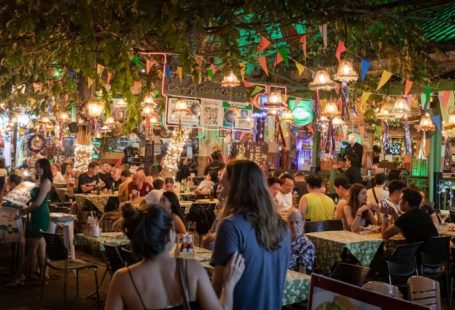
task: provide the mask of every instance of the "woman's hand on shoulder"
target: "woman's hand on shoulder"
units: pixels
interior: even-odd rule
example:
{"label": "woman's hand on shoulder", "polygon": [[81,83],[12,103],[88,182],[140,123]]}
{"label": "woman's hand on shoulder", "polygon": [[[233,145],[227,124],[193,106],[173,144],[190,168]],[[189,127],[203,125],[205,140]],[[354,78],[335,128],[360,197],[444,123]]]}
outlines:
{"label": "woman's hand on shoulder", "polygon": [[234,287],[240,279],[243,273],[245,268],[245,264],[243,256],[238,252],[235,252],[224,267],[223,272],[223,278],[225,286],[231,285],[230,286]]}

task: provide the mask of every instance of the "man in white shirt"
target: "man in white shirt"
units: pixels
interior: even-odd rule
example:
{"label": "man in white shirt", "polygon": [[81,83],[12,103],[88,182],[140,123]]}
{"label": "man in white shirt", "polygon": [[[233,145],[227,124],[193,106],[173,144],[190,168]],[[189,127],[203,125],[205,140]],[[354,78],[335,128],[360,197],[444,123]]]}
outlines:
{"label": "man in white shirt", "polygon": [[388,191],[384,189],[384,187],[386,180],[386,175],[383,173],[379,173],[375,174],[374,179],[375,184],[373,188],[367,190],[367,204],[378,204],[383,200],[384,200],[388,199],[389,195]]}
{"label": "man in white shirt", "polygon": [[286,210],[292,208],[293,204],[293,190],[295,182],[293,177],[289,174],[285,174],[280,177],[281,184],[281,188],[279,192],[277,193],[275,197],[277,201],[279,210]]}
{"label": "man in white shirt", "polygon": [[388,199],[385,200],[388,206],[394,209],[397,215],[401,215],[402,211],[399,207],[399,203],[403,189],[407,187],[406,186],[404,182],[397,180],[395,180],[390,183],[388,187],[389,189],[389,195]]}

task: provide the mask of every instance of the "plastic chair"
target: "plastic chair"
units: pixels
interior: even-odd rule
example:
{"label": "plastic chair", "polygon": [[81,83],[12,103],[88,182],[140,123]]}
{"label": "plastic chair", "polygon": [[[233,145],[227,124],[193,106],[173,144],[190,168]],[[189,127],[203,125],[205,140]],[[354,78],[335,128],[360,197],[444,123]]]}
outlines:
{"label": "plastic chair", "polygon": [[325,221],[306,221],[305,224],[304,228],[306,233],[316,232],[320,232],[328,230],[327,229],[327,227]]}
{"label": "plastic chair", "polygon": [[[85,269],[92,269],[94,272],[95,286],[96,288],[97,304],[100,304],[99,295],[99,288],[97,276],[97,265],[76,259],[74,260],[69,260],[68,255],[68,250],[58,235],[42,232],[46,242],[46,253],[47,257],[45,265],[52,269],[64,272],[64,283],[63,287],[64,293],[64,303],[66,306],[67,296],[67,288],[68,272],[72,271],[76,271],[76,296],[79,297],[79,271]],[[43,271],[41,286],[41,302],[44,298],[45,278],[44,279],[45,274]]]}
{"label": "plastic chair", "polygon": [[326,231],[339,231],[343,230],[343,224],[342,220],[325,220]]}
{"label": "plastic chair", "polygon": [[376,281],[370,281],[366,283],[361,287],[364,289],[388,296],[400,299],[404,299],[398,287],[384,282]]}
{"label": "plastic chair", "polygon": [[415,256],[417,252],[423,243],[424,242],[413,243],[400,245],[396,247],[389,260],[386,261],[387,267],[388,272],[389,284],[393,284],[392,281],[392,277],[406,278],[412,275],[418,275],[418,269]]}
{"label": "plastic chair", "polygon": [[450,244],[451,236],[439,236],[437,237],[433,237],[424,243],[421,249],[420,258],[420,275],[428,277],[433,279],[438,280],[444,277],[445,292],[447,293],[448,303],[448,308],[451,309],[452,301],[452,294],[451,294],[453,286],[453,278],[451,278],[450,263],[449,264],[450,256]]}
{"label": "plastic chair", "polygon": [[420,276],[412,276],[408,281],[408,294],[409,300],[419,304],[425,305],[431,309],[441,309],[441,305],[440,288],[439,282],[432,279]]}
{"label": "plastic chair", "polygon": [[369,273],[370,269],[369,267],[338,262],[335,267],[331,273],[330,277],[344,282],[359,286],[363,285]]}

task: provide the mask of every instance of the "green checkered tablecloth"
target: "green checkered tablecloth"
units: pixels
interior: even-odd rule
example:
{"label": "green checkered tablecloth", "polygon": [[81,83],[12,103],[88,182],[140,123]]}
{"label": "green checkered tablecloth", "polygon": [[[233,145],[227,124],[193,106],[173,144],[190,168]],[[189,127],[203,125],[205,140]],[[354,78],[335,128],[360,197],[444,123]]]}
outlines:
{"label": "green checkered tablecloth", "polygon": [[[286,279],[283,300],[283,305],[297,303],[301,302],[308,299],[310,280],[311,276],[289,270],[288,269]],[[99,238],[88,236],[81,234],[76,235],[75,242],[77,246],[85,248],[90,248],[93,254],[100,254],[99,250],[103,251],[103,244],[107,244],[113,246],[124,246],[129,244],[129,240],[121,233],[115,232],[113,233],[101,233]],[[211,251],[203,248],[195,247],[195,253],[193,258],[199,261],[204,268],[211,274],[213,272],[213,268],[210,264],[210,260],[212,255]],[[170,253],[175,253],[172,249]]]}
{"label": "green checkered tablecloth", "polygon": [[372,260],[383,241],[380,237],[364,234],[364,235],[355,233],[348,231],[325,231],[321,232],[307,233],[306,235],[316,247],[316,264],[323,274],[330,274],[331,267],[339,260],[345,248],[350,251],[355,258],[364,266],[369,266]]}

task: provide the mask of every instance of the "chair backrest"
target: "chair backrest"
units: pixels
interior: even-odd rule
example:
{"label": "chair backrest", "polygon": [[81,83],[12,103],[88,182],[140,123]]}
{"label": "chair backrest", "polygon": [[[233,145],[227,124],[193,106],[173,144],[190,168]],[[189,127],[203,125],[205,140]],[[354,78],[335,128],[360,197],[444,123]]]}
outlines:
{"label": "chair backrest", "polygon": [[101,217],[100,222],[100,228],[102,232],[112,232],[119,231],[119,225],[116,225],[119,220],[121,216],[120,212],[107,212]]}
{"label": "chair backrest", "polygon": [[316,232],[320,232],[328,230],[327,229],[327,227],[325,221],[306,221],[305,224],[304,228],[306,233]]}
{"label": "chair backrest", "polygon": [[411,301],[427,306],[431,309],[441,309],[441,305],[440,288],[439,282],[432,279],[420,276],[414,276],[409,278],[408,283],[408,297]]}
{"label": "chair backrest", "polygon": [[330,276],[332,278],[358,286],[362,286],[367,278],[370,268],[358,265],[349,264],[340,262],[335,266]]}
{"label": "chair backrest", "polygon": [[113,274],[119,269],[125,266],[125,264],[124,260],[119,251],[118,247],[111,246],[106,244],[103,244],[104,248],[103,252],[108,269],[111,275]]}
{"label": "chair backrest", "polygon": [[362,288],[368,290],[381,294],[389,296],[400,299],[404,299],[398,287],[384,282],[376,281],[369,281],[362,286]]}
{"label": "chair backrest", "polygon": [[453,223],[455,223],[455,211],[450,210],[449,212],[450,216],[450,221]]}
{"label": "chair backrest", "polygon": [[416,259],[415,255],[421,246],[423,242],[417,242],[419,243],[414,243],[399,245],[396,247],[390,258],[387,262],[387,265],[389,277],[389,283],[392,284],[392,276],[401,277],[406,277],[411,275],[418,274]]}
{"label": "chair backrest", "polygon": [[326,231],[336,231],[343,230],[343,224],[342,220],[325,220]]}
{"label": "chair backrest", "polygon": [[207,233],[211,227],[216,217],[214,210],[215,208],[215,204],[199,204],[193,203],[186,218],[187,221],[196,222],[196,228],[198,235],[202,235]]}
{"label": "chair backrest", "polygon": [[64,260],[68,259],[68,250],[65,246],[63,242],[58,235],[44,232],[42,232],[44,239],[45,237],[46,245],[46,253],[47,257],[51,260]]}
{"label": "chair backrest", "polygon": [[421,264],[427,266],[432,266],[437,267],[443,264],[447,266],[449,261],[450,253],[449,254],[451,236],[436,236],[438,237],[433,237],[426,241],[421,248]]}

